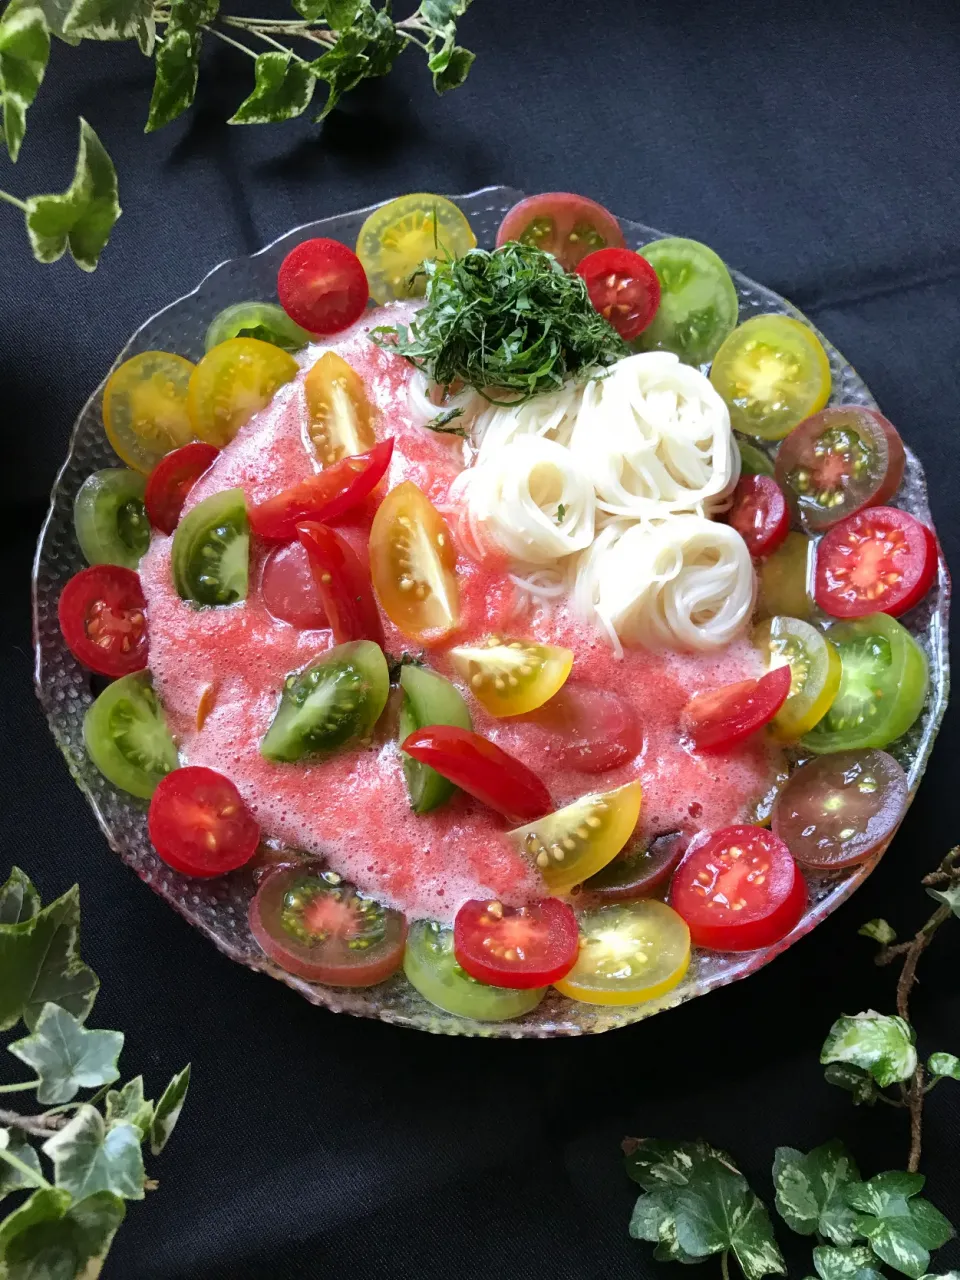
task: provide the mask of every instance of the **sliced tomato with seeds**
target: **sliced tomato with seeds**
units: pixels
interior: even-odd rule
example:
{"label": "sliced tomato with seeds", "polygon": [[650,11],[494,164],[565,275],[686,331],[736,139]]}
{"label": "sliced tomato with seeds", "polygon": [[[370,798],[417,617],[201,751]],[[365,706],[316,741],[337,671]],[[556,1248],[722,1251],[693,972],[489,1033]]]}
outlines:
{"label": "sliced tomato with seeds", "polygon": [[641,255],[628,249],[612,247],[592,252],[582,259],[575,271],[584,279],[590,300],[594,307],[626,341],[637,337],[653,320],[659,306],[661,289],[659,278],[652,265]]}
{"label": "sliced tomato with seeds", "polygon": [[321,594],[317,587],[306,548],[299,541],[274,547],[264,561],[260,582],[260,594],[266,609],[276,619],[302,630],[327,628],[328,622]]}
{"label": "sliced tomato with seeds", "polygon": [[497,233],[496,244],[498,248],[510,241],[516,241],[552,253],[566,270],[572,271],[587,254],[612,246],[623,248],[624,240],[619,223],[609,211],[590,199],[570,193],[551,192],[532,196],[520,201],[506,214]]}
{"label": "sliced tomato with seeds", "polygon": [[552,800],[546,786],[529,767],[481,735],[456,726],[429,726],[411,733],[400,745],[402,751],[435,770],[466,792],[512,820],[524,821],[541,816],[552,808]]}
{"label": "sliced tomato with seeds", "polygon": [[296,527],[301,521],[317,521],[328,522],[338,518],[357,506],[372,492],[387,470],[393,453],[394,441],[391,437],[364,454],[346,457],[320,472],[284,490],[274,497],[251,507],[248,512],[250,527],[258,537],[271,541],[289,541],[297,536]]}
{"label": "sliced tomato with seeds", "polygon": [[658,836],[622,853],[601,870],[582,884],[583,893],[589,900],[604,901],[624,901],[649,897],[664,886],[683,857],[691,839],[685,832],[675,831]]}
{"label": "sliced tomato with seeds", "polygon": [[477,699],[492,715],[500,717],[517,715],[532,711],[553,697],[565,682],[572,668],[574,655],[569,649],[518,639],[502,639],[493,635],[482,644],[453,648],[449,655],[455,669]]}
{"label": "sliced tomato with seeds", "polygon": [[254,856],[260,839],[260,828],[233,782],[217,772],[203,766],[185,766],[170,773],[160,781],[152,797],[148,817],[148,832],[155,849],[165,863],[185,875],[203,878],[219,876],[242,866]]}
{"label": "sliced tomato with seeds", "polygon": [[931,587],[937,570],[938,548],[933,532],[907,512],[888,507],[870,507],[833,526],[817,545],[814,586],[815,599],[820,608],[833,617],[844,619],[859,618],[879,611],[895,617],[906,612],[919,602]]}
{"label": "sliced tomato with seeds", "polygon": [[573,910],[555,897],[522,906],[508,906],[498,900],[470,900],[460,907],[454,925],[454,948],[457,961],[468,974],[479,981],[514,989],[542,988],[564,976],[574,965],[579,951],[579,929]]}
{"label": "sliced tomato with seeds", "polygon": [[381,606],[392,622],[405,634],[426,643],[435,643],[449,634],[459,624],[459,589],[456,573],[456,551],[447,523],[426,496],[413,482],[405,481],[390,491],[378,509],[372,524],[369,543],[372,581]]}
{"label": "sliced tomato with seeds", "polygon": [[556,745],[550,753],[561,766],[589,774],[602,773],[622,765],[639,754],[643,745],[643,730],[633,704],[614,690],[586,683],[568,681],[556,694],[530,715],[530,720],[540,725],[556,736]]}
{"label": "sliced tomato with seeds", "polygon": [[326,351],[308,372],[304,382],[304,391],[309,417],[307,430],[321,465],[328,467],[348,456],[364,454],[375,448],[376,440],[373,427],[374,411],[367,395],[362,378],[343,358],[333,351]]}
{"label": "sliced tomato with seeds", "polygon": [[732,505],[725,519],[742,537],[751,555],[757,559],[767,556],[783,543],[789,531],[789,514],[784,496],[776,481],[765,475],[754,474],[741,476],[733,494]]}
{"label": "sliced tomato with seeds", "polygon": [[77,660],[93,671],[109,677],[118,677],[142,670],[147,666],[148,642],[145,611],[146,603],[138,575],[130,569],[114,565],[96,565],[78,572],[64,587],[58,603],[58,618],[65,642]]}
{"label": "sliced tomato with seeds", "polygon": [[350,545],[333,530],[317,522],[304,522],[296,526],[296,533],[307,552],[316,587],[329,625],[332,629],[336,644],[371,639],[382,648],[384,639],[382,621],[373,593],[369,574]]}
{"label": "sliced tomato with seeds", "polygon": [[152,471],[147,482],[144,498],[147,514],[153,526],[168,535],[174,533],[187,497],[193,487],[218,457],[219,451],[215,446],[204,442],[193,442],[173,451],[165,456]]}
{"label": "sliced tomato with seeds", "polygon": [[729,747],[745,739],[765,726],[777,713],[788,697],[791,686],[791,671],[787,665],[770,671],[758,679],[735,683],[710,692],[698,694],[688,702],[682,711],[680,720],[681,730],[690,737],[698,750],[717,750]]}
{"label": "sliced tomato with seeds", "polygon": [[576,964],[567,976],[557,981],[556,988],[564,996],[586,1003],[604,1005],[633,1005],[659,997],[678,985],[688,969],[690,957],[690,930],[675,910],[661,901],[645,900],[634,902],[600,904],[589,907],[580,914],[580,948]]}
{"label": "sliced tomato with seeds", "polygon": [[290,251],[284,259],[278,272],[277,291],[280,302],[289,317],[298,325],[314,334],[327,335],[336,333],[355,323],[366,309],[369,296],[367,276],[357,255],[343,243],[327,238],[315,238],[303,242]]}

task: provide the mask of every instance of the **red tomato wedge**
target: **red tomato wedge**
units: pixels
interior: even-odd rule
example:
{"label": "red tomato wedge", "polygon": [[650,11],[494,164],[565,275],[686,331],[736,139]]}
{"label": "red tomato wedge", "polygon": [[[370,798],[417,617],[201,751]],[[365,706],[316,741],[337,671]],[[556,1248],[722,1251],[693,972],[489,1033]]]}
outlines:
{"label": "red tomato wedge", "polygon": [[177,526],[186,499],[191,489],[217,458],[219,451],[215,446],[199,441],[182,446],[163,457],[150,474],[146,487],[144,498],[147,513],[152,525],[165,534],[172,534]]}
{"label": "red tomato wedge", "polygon": [[584,279],[590,300],[594,307],[626,341],[632,340],[650,325],[659,307],[661,288],[658,276],[652,265],[640,254],[624,248],[604,248],[588,254],[578,264],[575,272]]}
{"label": "red tomato wedge", "polygon": [[536,774],[523,763],[479,734],[454,726],[436,725],[417,730],[401,743],[401,750],[436,771],[472,796],[516,822],[528,822],[549,812],[554,804],[546,786]]}
{"label": "red tomato wedge", "polygon": [[527,717],[556,735],[556,746],[551,753],[561,766],[589,774],[598,774],[620,766],[640,753],[643,743],[643,730],[633,705],[613,690],[585,683],[569,682],[553,697]]}
{"label": "red tomato wedge", "polygon": [[261,597],[266,608],[273,617],[302,630],[327,628],[328,624],[322,598],[315,581],[306,548],[298,541],[273,548],[264,561],[260,583]]}
{"label": "red tomato wedge", "polygon": [[688,702],[681,713],[681,728],[699,750],[720,750],[731,746],[758,731],[774,717],[787,698],[791,684],[790,666],[780,666],[757,679],[740,682],[697,695]]}
{"label": "red tomato wedge", "polygon": [[382,622],[371,584],[370,575],[350,545],[332,529],[315,522],[304,522],[296,526],[296,533],[307,552],[316,588],[336,644],[360,640],[372,640],[383,648],[384,638]]}
{"label": "red tomato wedge", "polygon": [[609,247],[624,247],[624,239],[618,221],[607,209],[590,199],[570,193],[553,192],[532,196],[521,201],[507,213],[498,231],[496,242],[498,248],[509,241],[516,241],[551,252],[566,270],[573,270],[587,254]]}
{"label": "red tomato wedge", "polygon": [[835,618],[854,619],[881,611],[897,618],[919,602],[930,588],[937,572],[938,554],[937,543],[932,531],[907,512],[891,507],[870,507],[842,521],[827,532],[817,546],[814,583],[815,601],[821,609]]}
{"label": "red tomato wedge", "polygon": [[216,771],[200,766],[186,766],[175,770],[162,779],[151,800],[148,817],[148,827],[150,838],[160,858],[175,870],[189,876],[207,878],[218,876],[244,865],[254,856],[260,839],[259,827],[234,784]]}
{"label": "red tomato wedge", "polygon": [[118,677],[142,670],[147,666],[148,640],[145,612],[146,602],[137,573],[125,567],[103,564],[82,570],[69,580],[61,594],[58,605],[59,624],[66,644],[75,657],[86,667],[105,676]]}
{"label": "red tomato wedge", "polygon": [[724,951],[748,951],[773,944],[790,932],[802,917],[807,898],[805,882],[784,842],[766,828],[738,824],[717,831],[702,845],[688,853],[673,876],[669,903],[687,923],[693,943],[709,949]]}
{"label": "red tomato wedge", "polygon": [[333,521],[359,505],[372,492],[387,470],[393,453],[394,441],[390,438],[365,453],[347,457],[320,472],[289,488],[272,498],[249,508],[248,514],[251,530],[260,538],[273,541],[289,541],[297,537],[296,526],[303,521]]}
{"label": "red tomato wedge", "polygon": [[301,243],[287,254],[278,272],[277,291],[281,305],[294,322],[314,334],[329,335],[344,329],[356,322],[365,310],[369,296],[367,276],[359,259],[353,251],[340,242],[325,238],[315,238]]}
{"label": "red tomato wedge", "polygon": [[751,555],[756,558],[767,556],[783,543],[789,531],[789,512],[783,493],[774,479],[761,473],[741,477],[734,491],[732,505],[726,517],[727,522],[741,535]]}
{"label": "red tomato wedge", "polygon": [[454,923],[454,952],[459,965],[473,978],[492,985],[516,989],[542,988],[565,976],[576,962],[579,952],[579,927],[573,909],[554,897],[524,906],[512,907],[495,900],[470,900],[461,906]]}

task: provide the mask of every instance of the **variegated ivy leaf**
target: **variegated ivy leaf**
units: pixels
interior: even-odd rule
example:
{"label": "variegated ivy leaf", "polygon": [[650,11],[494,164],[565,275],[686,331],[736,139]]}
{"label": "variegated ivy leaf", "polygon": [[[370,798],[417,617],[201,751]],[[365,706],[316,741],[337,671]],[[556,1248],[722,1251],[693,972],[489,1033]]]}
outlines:
{"label": "variegated ivy leaf", "polygon": [[254,90],[228,122],[232,124],[260,124],[284,121],[300,115],[310,103],[317,79],[311,66],[289,52],[270,51],[259,55],[256,60]]}
{"label": "variegated ivy leaf", "polygon": [[149,1135],[154,1115],[154,1103],[144,1097],[143,1080],[142,1076],[137,1076],[126,1084],[120,1091],[110,1090],[106,1093],[105,1106],[105,1114],[108,1128],[124,1123],[130,1123],[139,1131],[142,1141]]}
{"label": "variegated ivy leaf", "polygon": [[820,1058],[821,1064],[838,1063],[853,1064],[868,1072],[880,1086],[884,1087],[911,1077],[916,1069],[917,1061],[913,1030],[907,1022],[898,1016],[881,1015],[872,1010],[852,1016],[843,1016],[832,1025],[822,1049]]}
{"label": "variegated ivy leaf", "polygon": [[960,1081],[960,1058],[952,1054],[941,1052],[930,1056],[927,1066],[931,1074],[935,1077],[947,1077]]}
{"label": "variegated ivy leaf", "polygon": [[369,43],[366,37],[357,32],[348,32],[341,36],[336,45],[311,64],[314,75],[328,84],[330,90],[322,112],[315,118],[318,123],[327,117],[336,105],[342,95],[357,85],[369,72],[370,60],[365,51]]}
{"label": "variegated ivy leaf", "polygon": [[144,1199],[144,1168],[141,1150],[141,1132],[129,1122],[122,1122],[108,1129],[101,1114],[95,1107],[84,1104],[64,1128],[56,1133],[43,1144],[43,1151],[53,1162],[57,1187],[69,1192],[74,1199],[79,1201],[98,1192],[107,1191],[126,1199]]}
{"label": "variegated ivy leaf", "polygon": [[145,129],[147,133],[157,130],[175,119],[191,105],[195,96],[198,79],[201,38],[199,32],[189,27],[168,28],[156,52],[154,85]]}
{"label": "variegated ivy leaf", "polygon": [[418,11],[425,22],[436,28],[442,28],[454,23],[465,14],[472,0],[423,0]]}
{"label": "variegated ivy leaf", "polygon": [[949,906],[954,915],[960,917],[960,883],[942,890],[934,889],[926,889],[929,896],[942,904]]}
{"label": "variegated ivy leaf", "polygon": [[108,40],[139,39],[142,48],[144,41],[144,26],[152,19],[153,5],[152,0],[75,0],[64,22],[64,30],[67,35],[83,39]]}
{"label": "variegated ivy leaf", "polygon": [[441,94],[461,86],[465,82],[476,56],[469,50],[454,44],[446,45],[438,52],[429,58],[428,66],[433,76],[433,81],[436,92]]}
{"label": "variegated ivy leaf", "polygon": [[3,133],[10,159],[16,161],[25,132],[27,110],[34,100],[44,76],[50,51],[50,37],[43,12],[39,5],[19,0],[12,0],[0,18],[0,99],[3,115]]}
{"label": "variegated ivy leaf", "polygon": [[121,211],[119,204],[116,171],[110,158],[93,129],[81,117],[79,151],[73,180],[68,190],[59,195],[35,196],[27,200],[26,224],[34,254],[40,262],[48,263],[58,260],[68,247],[78,267],[93,272]]}
{"label": "variegated ivy leaf", "polygon": [[817,1233],[838,1245],[851,1245],[858,1237],[855,1211],[847,1204],[844,1193],[846,1186],[861,1181],[855,1161],[841,1141],[833,1140],[805,1154],[785,1146],[777,1149],[773,1170],[777,1209],[791,1229],[802,1235]]}
{"label": "variegated ivy leaf", "polygon": [[31,919],[39,913],[41,904],[39,896],[31,881],[21,869],[14,866],[7,881],[0,888],[0,925],[15,925]]}
{"label": "variegated ivy leaf", "polygon": [[65,24],[72,10],[75,0],[37,0],[44,13],[50,33],[69,45],[74,46],[80,44],[80,37],[68,34],[65,30]]}
{"label": "variegated ivy leaf", "polygon": [[953,1270],[939,1275],[928,1273],[921,1278],[921,1280],[960,1280],[960,1271]]}
{"label": "variegated ivy leaf", "polygon": [[101,1192],[74,1204],[67,1192],[52,1188],[37,1191],[0,1225],[0,1259],[5,1266],[3,1275],[11,1280],[95,1280],[125,1213],[124,1201],[111,1193]]}
{"label": "variegated ivy leaf", "polygon": [[171,7],[170,25],[176,28],[183,27],[194,29],[200,25],[212,22],[219,12],[220,0],[173,0]]}
{"label": "variegated ivy leaf", "polygon": [[190,1082],[191,1068],[189,1063],[185,1068],[172,1078],[157,1103],[150,1131],[150,1144],[152,1154],[159,1155],[169,1139],[180,1115]]}
{"label": "variegated ivy leaf", "polygon": [[875,1176],[866,1182],[854,1183],[847,1187],[845,1193],[848,1204],[858,1212],[857,1227],[861,1235],[867,1239],[874,1254],[884,1262],[916,1280],[925,1273],[929,1264],[929,1251],[945,1244],[954,1233],[949,1221],[928,1201],[916,1198],[925,1182],[923,1175],[892,1171]]}
{"label": "variegated ivy leaf", "polygon": [[883,1274],[874,1267],[875,1258],[869,1246],[858,1245],[844,1248],[821,1246],[814,1248],[813,1255],[814,1265],[820,1280],[883,1280]]}
{"label": "variegated ivy leaf", "polygon": [[826,1082],[848,1091],[855,1106],[863,1104],[874,1106],[880,1091],[875,1081],[869,1073],[854,1065],[839,1063],[833,1063],[826,1066],[824,1076]]}
{"label": "variegated ivy leaf", "polygon": [[30,1029],[34,1026],[45,1003],[51,1000],[83,1019],[92,1006],[99,984],[95,974],[80,958],[77,950],[79,927],[79,892],[76,886],[41,910],[35,890],[23,873],[14,871],[4,888],[3,920],[0,924],[0,973],[4,974],[0,988],[0,1029],[10,1029],[22,1017]]}
{"label": "variegated ivy leaf", "polygon": [[[35,1172],[38,1176],[42,1176],[40,1161],[34,1148],[23,1133],[16,1129],[0,1128],[0,1149],[7,1151]],[[35,1186],[20,1170],[0,1158],[0,1199],[12,1191]]]}
{"label": "variegated ivy leaf", "polygon": [[123,1033],[106,1030],[88,1030],[66,1010],[54,1004],[46,1004],[38,1020],[33,1034],[8,1045],[9,1052],[35,1070],[38,1078],[37,1098],[44,1105],[70,1102],[81,1088],[95,1088],[115,1081],[119,1075],[116,1063],[124,1041]]}
{"label": "variegated ivy leaf", "polygon": [[885,946],[894,942],[897,936],[895,931],[885,919],[875,918],[862,925],[858,931],[859,935],[873,939]]}

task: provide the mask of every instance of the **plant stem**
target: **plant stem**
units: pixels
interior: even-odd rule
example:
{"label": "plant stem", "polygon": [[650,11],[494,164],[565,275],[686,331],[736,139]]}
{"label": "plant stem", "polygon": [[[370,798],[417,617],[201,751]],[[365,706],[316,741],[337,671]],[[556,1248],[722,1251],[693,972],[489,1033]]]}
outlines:
{"label": "plant stem", "polygon": [[214,27],[208,24],[202,24],[203,29],[209,33],[217,37],[224,42],[243,52],[255,60],[257,55],[253,50]]}
{"label": "plant stem", "polygon": [[0,199],[12,205],[25,213],[27,212],[27,206],[25,202],[4,191],[0,190]]}
{"label": "plant stem", "polygon": [[282,19],[249,19],[232,15],[223,15],[220,20],[226,25],[255,34],[263,38],[278,35],[297,37],[321,44],[326,47],[332,47],[337,41],[336,35],[326,27],[314,27],[311,23],[295,21],[289,22]]}
{"label": "plant stem", "polygon": [[297,61],[306,61],[296,54],[286,45],[277,40],[271,35],[264,31],[251,28],[250,33],[276,49],[288,54]]}
{"label": "plant stem", "polygon": [[729,1253],[725,1249],[721,1254],[720,1263],[721,1261],[721,1272],[723,1280],[729,1280]]}
{"label": "plant stem", "polygon": [[37,1079],[27,1082],[22,1082],[4,1085],[0,1085],[0,1093],[7,1093],[32,1090],[38,1087],[40,1081]]}
{"label": "plant stem", "polygon": [[20,1173],[32,1186],[43,1189],[50,1189],[51,1185],[44,1177],[5,1148],[0,1148],[0,1158]]}
{"label": "plant stem", "polygon": [[13,1127],[37,1137],[48,1137],[61,1128],[67,1123],[66,1116],[50,1115],[48,1119],[46,1114],[33,1116],[22,1116],[18,1113],[0,1108],[0,1123],[6,1126]]}

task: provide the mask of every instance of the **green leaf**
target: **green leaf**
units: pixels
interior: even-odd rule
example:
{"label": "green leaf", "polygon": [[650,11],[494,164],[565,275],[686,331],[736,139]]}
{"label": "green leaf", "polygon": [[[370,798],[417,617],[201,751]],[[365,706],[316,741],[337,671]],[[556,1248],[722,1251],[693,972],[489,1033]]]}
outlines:
{"label": "green leaf", "polygon": [[940,1052],[931,1055],[927,1063],[928,1069],[934,1077],[948,1077],[960,1081],[960,1058],[950,1053]]}
{"label": "green leaf", "polygon": [[[22,1132],[16,1129],[0,1128],[0,1148],[7,1151],[42,1176],[42,1171],[39,1159],[35,1150]],[[0,1199],[12,1191],[34,1186],[19,1170],[0,1159]]]}
{"label": "green leaf", "polygon": [[882,1261],[917,1280],[924,1274],[929,1263],[929,1249],[942,1247],[953,1234],[952,1227],[943,1214],[927,1201],[915,1198],[923,1187],[925,1180],[922,1175],[896,1171],[879,1174],[865,1182],[851,1184],[846,1189],[846,1198],[849,1205],[860,1212],[857,1218],[858,1231],[868,1239],[873,1251]]}
{"label": "green leaf", "polygon": [[184,1069],[172,1078],[157,1104],[150,1132],[150,1142],[152,1154],[159,1155],[169,1139],[180,1115],[190,1082],[191,1067],[189,1063]]}
{"label": "green leaf", "polygon": [[386,11],[370,11],[370,18],[361,25],[361,30],[370,39],[365,51],[368,62],[366,76],[372,78],[383,76],[390,72],[397,58],[404,50],[410,42],[409,37],[398,31]]}
{"label": "green leaf", "polygon": [[347,32],[341,36],[336,44],[310,65],[316,78],[325,81],[329,87],[328,97],[322,111],[315,119],[319,123],[333,110],[342,95],[352,89],[369,73],[370,59],[365,52],[369,42],[365,36],[356,32]]}
{"label": "green leaf", "polygon": [[657,1139],[626,1139],[623,1144],[626,1171],[629,1177],[650,1192],[665,1186],[682,1187],[688,1186],[710,1168],[715,1161],[727,1162],[727,1166],[736,1173],[736,1168],[723,1153],[701,1140],[675,1143]]}
{"label": "green leaf", "polygon": [[880,1015],[872,1010],[853,1016],[843,1016],[834,1023],[829,1032],[821,1052],[820,1060],[822,1064],[835,1063],[852,1064],[866,1070],[882,1088],[911,1077],[916,1069],[917,1063],[913,1029],[906,1021],[897,1016]]}
{"label": "green leaf", "polygon": [[853,1105],[865,1104],[871,1106],[875,1105],[879,1092],[875,1081],[869,1073],[858,1067],[845,1064],[830,1064],[825,1069],[824,1075],[826,1082],[841,1088],[851,1093]]}
{"label": "green leaf", "polygon": [[960,1271],[952,1270],[951,1271],[937,1275],[929,1273],[920,1278],[922,1280],[960,1280]]}
{"label": "green leaf", "polygon": [[859,1245],[854,1247],[839,1248],[828,1246],[815,1247],[813,1251],[814,1266],[821,1280],[883,1280],[882,1273],[873,1267],[874,1255],[869,1246]]}
{"label": "green leaf", "polygon": [[855,1162],[842,1142],[835,1140],[816,1148],[807,1154],[786,1147],[778,1148],[773,1168],[773,1176],[776,1189],[776,1207],[790,1228],[803,1236],[817,1232],[837,1245],[851,1245],[857,1238],[856,1215],[845,1199],[844,1190],[848,1184],[860,1181],[860,1174]]}
{"label": "green leaf", "polygon": [[219,12],[220,0],[172,0],[169,33],[170,27],[194,29],[200,26],[212,22]]}
{"label": "green leaf", "polygon": [[232,124],[260,124],[284,121],[300,115],[311,102],[316,82],[316,76],[311,64],[305,63],[293,54],[276,51],[261,54],[256,58],[254,90],[228,121]]}
{"label": "green leaf", "polygon": [[31,919],[38,914],[41,905],[39,895],[30,880],[20,868],[14,866],[7,881],[0,889],[0,925],[14,925]]}
{"label": "green leaf", "polygon": [[168,27],[167,32],[157,50],[155,61],[155,77],[145,132],[153,132],[174,120],[192,105],[197,88],[201,42],[200,34],[192,28],[182,27],[172,29]]}
{"label": "green leaf", "polygon": [[[11,161],[16,161],[25,132],[27,110],[34,100],[44,76],[50,51],[50,38],[45,17],[39,5],[13,0],[0,17],[0,102],[3,114],[3,133]],[[3,919],[3,908],[0,902],[0,919]]]}
{"label": "green leaf", "polygon": [[877,1175],[865,1182],[857,1181],[850,1184],[845,1191],[845,1198],[852,1207],[866,1213],[880,1215],[892,1213],[896,1205],[896,1212],[907,1212],[902,1206],[908,1198],[918,1195],[925,1183],[925,1175],[900,1171],[891,1171]]}
{"label": "green leaf", "polygon": [[925,1272],[930,1260],[929,1251],[911,1236],[897,1229],[895,1225],[890,1223],[883,1223],[869,1236],[871,1247],[878,1258],[895,1269],[911,1277],[917,1278]]}
{"label": "green leaf", "polygon": [[436,92],[440,94],[459,87],[464,83],[475,60],[475,55],[468,49],[455,45],[443,46],[440,51],[429,58],[428,66],[433,75],[433,81]]}
{"label": "green leaf", "polygon": [[443,28],[452,24],[465,14],[472,0],[422,0],[419,12],[425,22],[435,28]]}
{"label": "green leaf", "polygon": [[118,1080],[117,1059],[125,1039],[121,1032],[102,1030],[88,1030],[66,1010],[54,1004],[46,1004],[32,1034],[9,1045],[9,1052],[36,1070],[39,1080],[37,1099],[45,1105],[65,1103],[73,1099],[80,1088],[95,1088]]}
{"label": "green leaf", "polygon": [[3,1280],[95,1280],[125,1213],[124,1201],[104,1191],[73,1205],[65,1192],[52,1190],[37,1192],[0,1226],[0,1256],[5,1264]]}
{"label": "green leaf", "polygon": [[64,25],[72,10],[75,0],[37,0],[45,16],[49,32],[65,43],[74,47],[80,43],[80,37],[67,34]]}
{"label": "green leaf", "polygon": [[64,30],[67,35],[83,39],[106,40],[142,39],[143,26],[152,18],[153,5],[151,0],[75,0],[64,22]]}
{"label": "green leaf", "polygon": [[131,1124],[141,1133],[141,1140],[149,1136],[154,1116],[154,1103],[144,1098],[143,1077],[138,1076],[126,1083],[120,1091],[110,1090],[106,1093],[105,1106],[106,1121],[109,1127],[126,1122]]}
{"label": "green leaf", "polygon": [[144,1170],[141,1148],[142,1136],[139,1129],[129,1122],[118,1123],[108,1129],[101,1114],[95,1107],[84,1104],[64,1128],[56,1133],[43,1144],[43,1152],[53,1161],[56,1185],[69,1193],[78,1201],[101,1191],[109,1191],[122,1198],[138,1200],[144,1198]]}
{"label": "green leaf", "polygon": [[0,1259],[6,1260],[9,1247],[12,1241],[39,1223],[58,1220],[73,1201],[68,1193],[54,1188],[37,1190],[0,1223]]}
{"label": "green leaf", "polygon": [[[99,985],[96,975],[80,958],[77,951],[79,924],[79,891],[76,885],[41,911],[34,887],[23,877],[25,883],[18,886],[22,896],[17,910],[21,917],[18,923],[0,923],[0,973],[4,974],[0,988],[0,1029],[11,1029],[22,1017],[32,1029],[44,1004],[49,1001],[59,1004],[81,1019],[85,1018],[92,1007]],[[18,892],[13,875],[4,887],[6,911],[12,912]]]}
{"label": "green leaf", "polygon": [[885,919],[877,918],[865,923],[858,931],[859,935],[873,939],[883,945],[889,945],[896,940],[896,932]]}
{"label": "green leaf", "polygon": [[329,26],[338,32],[348,30],[356,24],[360,25],[372,10],[372,6],[368,0],[325,0],[322,6],[321,16],[326,20]]}
{"label": "green leaf", "polygon": [[954,915],[960,917],[960,882],[943,890],[931,889],[927,889],[928,895],[935,900],[950,907]]}
{"label": "green leaf", "polygon": [[80,118],[80,141],[74,178],[68,190],[59,195],[34,196],[27,200],[27,228],[35,257],[44,264],[58,260],[68,247],[78,267],[93,272],[121,211],[118,200],[117,177],[112,161],[91,126]]}

